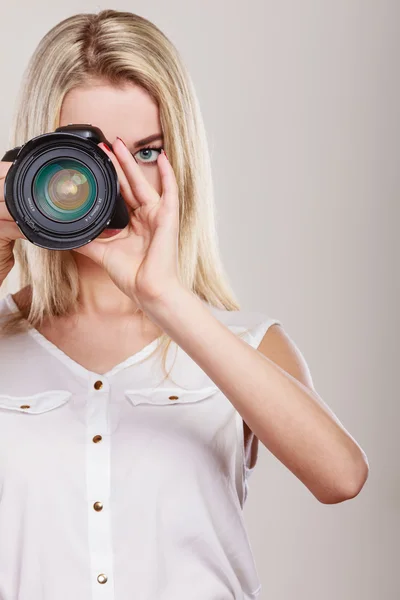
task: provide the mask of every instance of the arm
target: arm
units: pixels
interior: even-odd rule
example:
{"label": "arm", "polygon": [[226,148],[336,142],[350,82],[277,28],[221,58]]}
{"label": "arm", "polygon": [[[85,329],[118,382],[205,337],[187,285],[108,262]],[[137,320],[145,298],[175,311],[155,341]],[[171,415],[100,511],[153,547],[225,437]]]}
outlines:
{"label": "arm", "polygon": [[145,310],[151,320],[161,327],[205,372],[235,407],[249,427],[263,444],[302,481],[321,503],[336,503],[356,496],[362,488],[368,476],[368,462],[364,452],[314,390],[309,372],[299,352],[279,325],[273,325],[267,333],[258,351],[239,338],[213,316],[191,291],[175,286],[170,292],[147,304]]}

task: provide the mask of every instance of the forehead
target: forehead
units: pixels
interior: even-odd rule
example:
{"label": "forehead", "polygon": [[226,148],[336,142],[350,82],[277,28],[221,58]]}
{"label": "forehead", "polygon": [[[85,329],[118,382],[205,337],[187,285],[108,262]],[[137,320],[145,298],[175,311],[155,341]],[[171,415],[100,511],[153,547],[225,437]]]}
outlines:
{"label": "forehead", "polygon": [[89,123],[100,128],[108,140],[113,141],[118,134],[127,142],[132,142],[161,131],[158,106],[145,89],[137,85],[128,82],[118,87],[101,82],[77,87],[69,91],[64,98],[61,109],[60,120],[60,127],[72,123]]}

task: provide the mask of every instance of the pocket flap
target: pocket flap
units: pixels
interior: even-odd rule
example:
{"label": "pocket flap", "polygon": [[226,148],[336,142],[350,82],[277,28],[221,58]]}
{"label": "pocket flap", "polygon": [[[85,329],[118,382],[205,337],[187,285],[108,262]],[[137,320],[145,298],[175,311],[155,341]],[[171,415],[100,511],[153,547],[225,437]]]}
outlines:
{"label": "pocket flap", "polygon": [[0,410],[3,409],[11,410],[33,414],[37,414],[49,411],[62,405],[68,401],[72,395],[71,392],[64,390],[50,390],[45,392],[41,392],[31,395],[24,396],[0,395]]}
{"label": "pocket flap", "polygon": [[178,404],[188,404],[198,402],[209,398],[219,392],[219,388],[215,386],[209,386],[209,387],[191,390],[187,390],[179,387],[157,388],[145,388],[126,390],[125,394],[132,404],[137,405],[141,404],[164,405],[172,406]]}

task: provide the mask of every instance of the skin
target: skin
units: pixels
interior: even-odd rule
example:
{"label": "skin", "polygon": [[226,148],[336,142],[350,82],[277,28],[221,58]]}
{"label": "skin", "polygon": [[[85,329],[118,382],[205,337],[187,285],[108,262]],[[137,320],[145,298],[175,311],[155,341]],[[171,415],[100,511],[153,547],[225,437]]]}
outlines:
{"label": "skin", "polygon": [[[138,86],[127,85],[121,90],[100,82],[87,88],[76,88],[70,91],[64,99],[60,117],[60,127],[72,123],[90,123],[99,127],[107,139],[114,144],[119,136],[131,150],[136,142],[150,135],[162,132],[158,108],[146,91]],[[136,303],[126,295],[113,283],[105,270],[91,259],[74,250],[74,255],[80,275],[82,309],[85,314],[95,314],[104,316],[121,313],[131,315],[137,307]],[[162,190],[160,176],[157,162],[145,164],[143,158],[140,165],[147,180],[160,195]],[[110,241],[104,232],[96,239],[107,245]],[[162,141],[158,140],[151,145],[162,147]],[[140,162],[140,148],[134,152]],[[154,157],[158,154],[153,152]]]}
{"label": "skin", "polygon": [[[153,166],[137,164],[117,137],[121,137],[129,148],[140,139],[161,131],[158,109],[145,91],[130,84],[118,89],[97,81],[95,85],[74,89],[64,98],[60,125],[71,123],[90,123],[99,127],[113,146],[110,156],[125,183],[121,189],[125,200],[132,210],[135,200],[125,178],[138,182],[145,191],[137,227],[155,224],[151,245],[145,248],[140,236],[124,230],[113,237],[101,236],[89,244],[74,251],[80,278],[80,309],[77,315],[42,324],[41,333],[78,363],[101,375],[136,352],[165,331],[211,378],[236,408],[243,418],[248,465],[254,466],[257,455],[258,439],[307,486],[322,503],[336,503],[353,497],[359,493],[368,475],[368,464],[365,454],[314,390],[309,370],[302,355],[280,325],[270,327],[257,350],[239,339],[210,314],[190,290],[182,289],[176,275],[176,248],[178,201],[173,172],[166,158],[160,158]],[[12,235],[18,235],[5,211],[4,198],[0,189],[0,275],[10,257]],[[148,318],[143,321],[135,312],[140,306]],[[138,278],[143,255],[148,266]],[[0,185],[8,166],[1,163]],[[14,296],[15,303],[27,291],[22,290]],[[157,202],[162,191],[165,201]]]}
{"label": "skin", "polygon": [[[163,331],[148,319],[143,322],[133,315],[138,305],[117,287],[104,269],[89,257],[72,250],[79,271],[81,298],[79,314],[74,316],[72,328],[70,318],[59,318],[51,324],[45,321],[39,330],[43,335],[77,362],[97,373],[106,372],[160,335]],[[60,126],[76,123],[90,123],[100,127],[108,141],[114,143],[120,136],[140,162],[140,147],[134,150],[133,146],[137,141],[162,131],[158,108],[146,91],[137,86],[129,85],[119,89],[98,80],[92,82],[90,86],[74,88],[65,96],[60,113]],[[0,163],[0,242],[3,237],[4,257],[4,273],[8,273],[13,264],[12,247],[9,238],[24,237],[5,208],[3,192],[3,180],[11,163]],[[244,421],[244,434],[248,465],[255,466],[258,454],[258,440]],[[161,180],[157,164],[139,164],[147,180],[160,195]],[[294,358],[289,356],[286,348],[286,358],[282,361],[282,353],[276,358],[294,373]],[[300,367],[297,359],[297,377],[310,384],[308,372],[304,365]],[[277,344],[267,344],[271,337],[271,332],[263,341],[263,350],[272,353]],[[13,295],[17,304],[22,304],[23,297],[29,292],[25,289]],[[110,239],[103,233],[95,239],[103,244],[109,243]],[[150,145],[162,146],[162,140],[157,140]],[[116,336],[108,336],[111,329]],[[90,339],[89,344],[81,342]],[[114,345],[112,340],[119,340]]]}
{"label": "skin", "polygon": [[[105,372],[161,335],[162,329],[148,319],[135,314],[139,304],[119,288],[112,280],[106,270],[89,257],[82,254],[82,249],[72,250],[78,268],[80,283],[80,311],[73,317],[59,318],[52,323],[45,321],[40,328],[40,332],[72,358],[89,369],[99,373]],[[121,88],[112,87],[99,80],[93,80],[90,86],[75,88],[65,96],[60,113],[60,127],[72,123],[90,123],[99,127],[110,142],[114,144],[120,136],[131,150],[137,141],[156,133],[162,132],[158,108],[146,91],[139,87],[129,84]],[[4,203],[4,178],[11,164],[2,162],[0,168],[0,274],[4,272],[3,280],[14,264],[12,252],[13,240],[25,237],[14,222]],[[139,165],[147,181],[160,195],[162,190],[161,179],[157,162],[145,163],[159,154],[153,150],[144,154],[139,151],[146,146],[162,147],[162,140],[158,140],[134,150]],[[123,231],[110,238],[105,232],[96,238],[96,243],[106,245],[125,235]],[[24,289],[13,296],[16,303],[22,304],[22,299],[29,295],[30,290]],[[109,330],[114,332],[115,347],[110,339]],[[88,346],[81,341],[89,339]]]}
{"label": "skin", "polygon": [[[40,328],[40,333],[80,364],[97,373],[103,373],[139,350],[162,333],[162,329],[148,319],[143,320],[135,316],[137,303],[121,291],[113,282],[105,270],[89,257],[76,250],[72,250],[78,268],[80,281],[80,312],[72,318],[59,318],[52,323],[45,321]],[[136,142],[153,134],[162,132],[158,108],[147,92],[138,86],[128,84],[122,88],[115,88],[100,80],[94,80],[90,86],[74,88],[65,96],[60,113],[60,126],[76,123],[90,123],[99,127],[110,142],[115,143],[120,136],[137,159],[147,180],[160,195],[162,190],[160,173],[156,163],[139,162],[143,146],[133,149]],[[11,164],[2,162],[0,166],[0,239],[5,249],[3,263],[4,279],[14,263],[10,239],[25,238],[14,222],[4,203],[4,178]],[[258,441],[244,422],[245,445],[251,466],[255,465],[258,452]],[[24,297],[29,296],[29,290],[24,289],[13,295],[16,304],[21,305]],[[111,238],[104,232],[95,239],[103,244],[109,243]],[[149,144],[162,148],[162,140],[157,140]],[[109,334],[110,329],[115,333],[111,338]],[[81,340],[90,340],[89,346]],[[122,237],[120,233],[112,238]]]}

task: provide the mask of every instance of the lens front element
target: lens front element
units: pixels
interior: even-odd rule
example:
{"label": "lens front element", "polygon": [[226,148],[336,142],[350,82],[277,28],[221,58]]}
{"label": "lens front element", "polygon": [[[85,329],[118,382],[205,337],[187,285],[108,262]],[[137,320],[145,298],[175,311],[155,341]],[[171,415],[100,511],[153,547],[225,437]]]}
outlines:
{"label": "lens front element", "polygon": [[33,198],[39,210],[49,218],[61,222],[70,222],[81,218],[90,211],[97,197],[97,187],[96,180],[92,172],[86,165],[75,159],[61,159],[57,158],[47,163],[38,171],[33,181]]}

